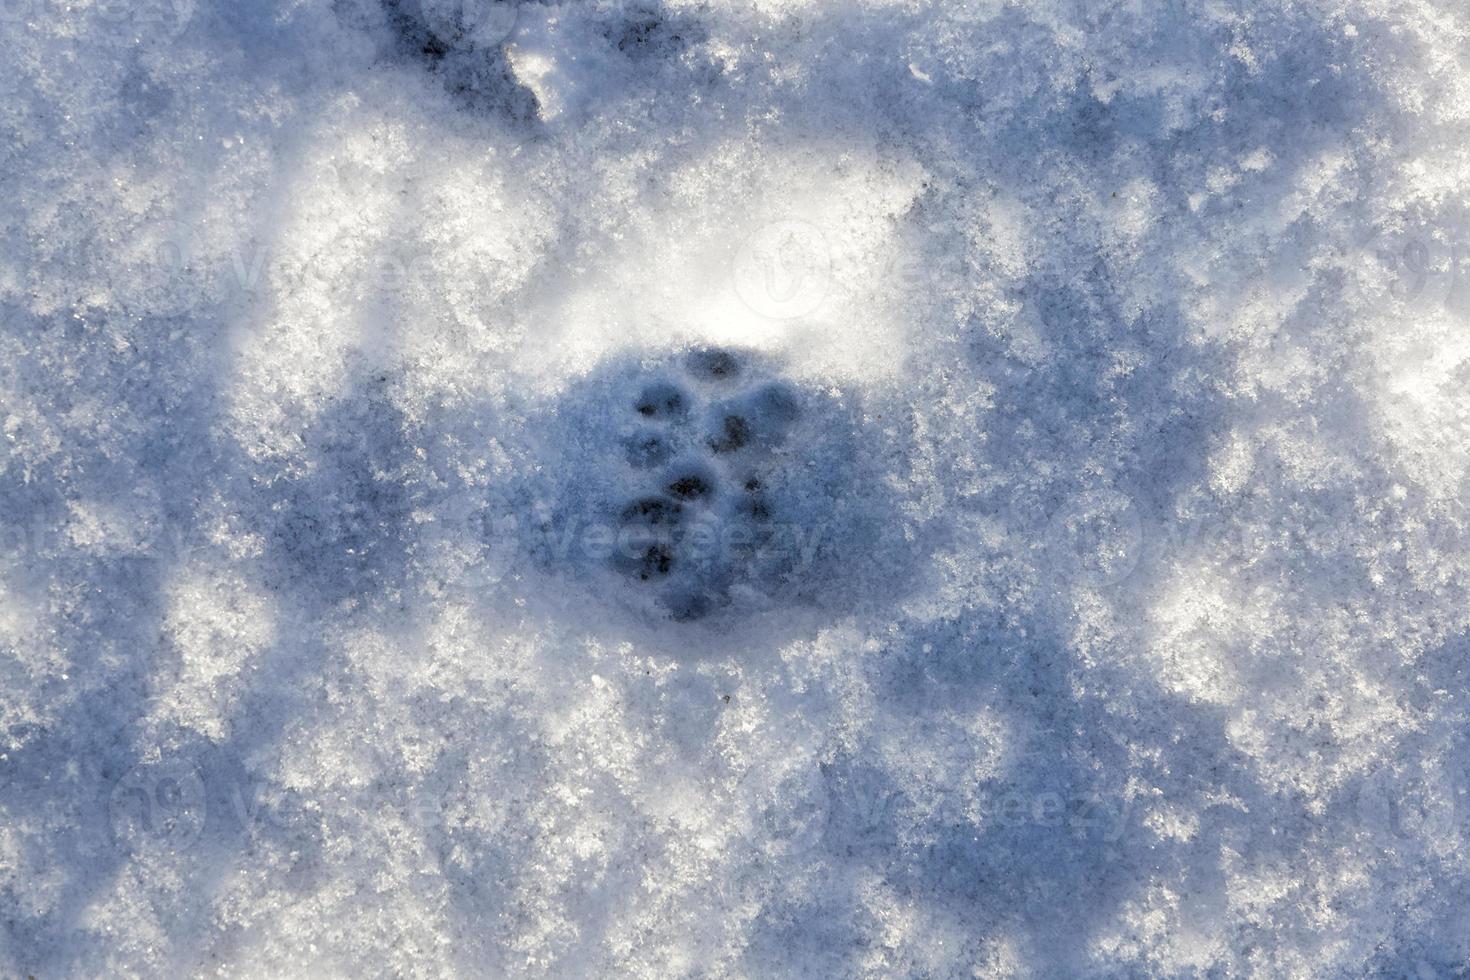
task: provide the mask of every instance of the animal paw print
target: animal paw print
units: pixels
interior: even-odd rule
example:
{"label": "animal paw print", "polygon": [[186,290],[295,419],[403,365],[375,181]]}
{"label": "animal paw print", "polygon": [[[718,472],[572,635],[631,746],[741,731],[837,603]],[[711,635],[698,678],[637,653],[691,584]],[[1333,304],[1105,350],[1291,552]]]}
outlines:
{"label": "animal paw print", "polygon": [[614,522],[618,530],[612,564],[638,588],[653,591],[653,602],[664,615],[681,623],[701,619],[730,606],[737,596],[773,595],[801,564],[779,546],[779,509],[769,488],[782,481],[788,462],[787,439],[803,418],[802,398],[791,385],[770,376],[756,359],[734,351],[716,348],[691,351],[664,373],[647,381],[627,399],[628,430],[622,441],[624,463],[639,474],[640,493],[620,505]]}
{"label": "animal paw print", "polygon": [[895,510],[888,426],[881,424],[890,403],[867,404],[863,388],[786,376],[777,360],[757,352],[719,347],[665,351],[627,350],[606,358],[556,392],[553,410],[529,415],[538,422],[525,428],[523,482],[500,491],[515,513],[489,531],[486,544],[513,575],[523,559],[527,576],[549,575],[648,621],[690,623],[721,633],[747,617],[761,630],[805,629],[827,615],[891,600],[920,556],[921,540]]}

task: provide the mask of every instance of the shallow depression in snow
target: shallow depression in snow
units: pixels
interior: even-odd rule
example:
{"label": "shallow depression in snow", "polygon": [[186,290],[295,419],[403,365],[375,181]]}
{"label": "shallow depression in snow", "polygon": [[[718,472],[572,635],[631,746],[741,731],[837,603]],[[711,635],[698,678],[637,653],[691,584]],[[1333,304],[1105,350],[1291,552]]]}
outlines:
{"label": "shallow depression in snow", "polygon": [[539,518],[520,541],[543,572],[622,605],[650,622],[695,623],[729,631],[744,615],[767,614],[788,607],[818,608],[835,615],[867,594],[856,586],[879,574],[891,576],[897,592],[914,555],[892,532],[896,503],[880,477],[878,432],[865,427],[857,396],[786,377],[777,358],[751,350],[701,346],[660,353],[626,354],[607,360],[559,394],[540,443],[556,450],[538,469],[552,478],[531,488]]}

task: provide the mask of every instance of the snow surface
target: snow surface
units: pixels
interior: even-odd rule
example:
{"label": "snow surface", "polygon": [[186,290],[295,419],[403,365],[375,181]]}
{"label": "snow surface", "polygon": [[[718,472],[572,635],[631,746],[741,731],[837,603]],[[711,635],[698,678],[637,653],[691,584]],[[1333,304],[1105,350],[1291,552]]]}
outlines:
{"label": "snow surface", "polygon": [[1470,14],[1462,0],[1177,0],[1173,2],[725,0],[0,0],[0,976],[1458,977],[1470,971]]}

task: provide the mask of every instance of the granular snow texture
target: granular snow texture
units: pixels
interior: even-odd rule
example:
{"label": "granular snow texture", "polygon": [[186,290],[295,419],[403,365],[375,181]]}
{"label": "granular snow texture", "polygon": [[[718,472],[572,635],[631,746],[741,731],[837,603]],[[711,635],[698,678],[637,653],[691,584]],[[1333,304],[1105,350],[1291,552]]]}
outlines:
{"label": "granular snow texture", "polygon": [[742,0],[0,0],[0,977],[1463,977],[1470,974],[1470,14],[1462,0]]}

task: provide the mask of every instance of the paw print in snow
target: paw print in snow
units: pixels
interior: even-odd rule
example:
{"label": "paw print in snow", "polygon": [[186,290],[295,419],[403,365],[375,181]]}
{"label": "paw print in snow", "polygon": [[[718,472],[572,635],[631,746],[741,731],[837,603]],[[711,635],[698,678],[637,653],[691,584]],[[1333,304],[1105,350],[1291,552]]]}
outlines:
{"label": "paw print in snow", "polygon": [[697,620],[730,606],[737,595],[772,594],[797,570],[791,555],[783,555],[775,525],[778,512],[767,491],[773,476],[791,465],[782,445],[803,417],[802,398],[790,384],[767,376],[755,359],[724,349],[699,349],[686,354],[672,369],[646,382],[627,403],[633,430],[623,438],[624,460],[631,469],[645,472],[638,495],[619,506],[613,566],[639,586],[658,590],[654,602],[663,614],[677,621]]}
{"label": "paw print in snow", "polygon": [[893,596],[909,576],[915,556],[903,522],[896,519],[892,483],[885,474],[893,456],[874,442],[885,434],[870,424],[858,391],[814,385],[785,375],[769,355],[718,347],[610,357],[560,391],[546,425],[528,429],[529,443],[540,456],[523,487],[510,492],[524,504],[514,520],[527,563],[654,622],[696,623],[724,632],[743,616],[842,610]]}

